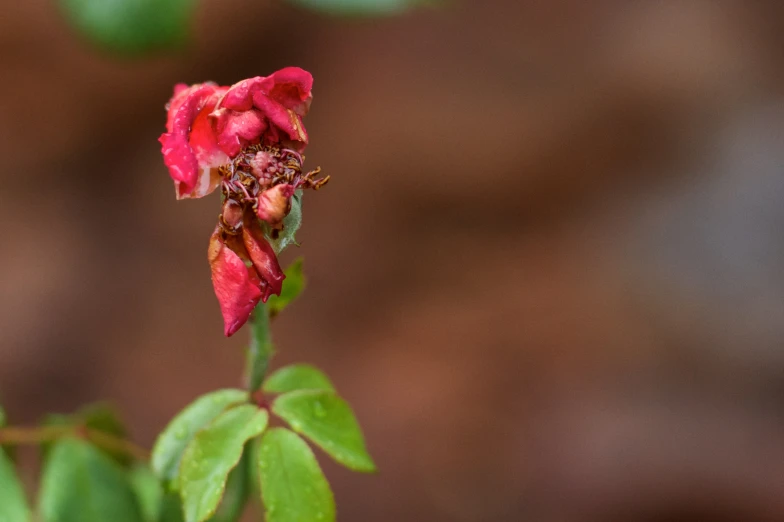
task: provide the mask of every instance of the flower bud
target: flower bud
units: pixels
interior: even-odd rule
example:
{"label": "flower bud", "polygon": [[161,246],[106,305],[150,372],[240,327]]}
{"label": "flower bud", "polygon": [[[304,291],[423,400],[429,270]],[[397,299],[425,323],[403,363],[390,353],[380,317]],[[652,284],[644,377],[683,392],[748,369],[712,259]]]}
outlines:
{"label": "flower bud", "polygon": [[261,193],[258,198],[257,217],[266,222],[273,228],[278,230],[282,229],[282,221],[288,214],[291,208],[290,199],[296,189],[293,185],[285,184],[279,184]]}

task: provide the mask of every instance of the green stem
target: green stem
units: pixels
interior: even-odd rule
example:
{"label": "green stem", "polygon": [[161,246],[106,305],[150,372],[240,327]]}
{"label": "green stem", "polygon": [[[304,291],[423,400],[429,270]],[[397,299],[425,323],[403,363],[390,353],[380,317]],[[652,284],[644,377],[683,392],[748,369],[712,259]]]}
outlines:
{"label": "green stem", "polygon": [[260,389],[269,366],[270,361],[275,352],[271,341],[269,316],[266,304],[260,302],[253,312],[249,321],[250,331],[250,343],[246,355],[245,378],[249,393],[253,394]]}
{"label": "green stem", "polygon": [[21,427],[10,426],[0,429],[0,443],[14,445],[40,444],[68,436],[80,436],[92,442],[103,449],[122,453],[143,461],[149,460],[149,453],[144,449],[129,441],[101,431],[81,426],[55,426]]}

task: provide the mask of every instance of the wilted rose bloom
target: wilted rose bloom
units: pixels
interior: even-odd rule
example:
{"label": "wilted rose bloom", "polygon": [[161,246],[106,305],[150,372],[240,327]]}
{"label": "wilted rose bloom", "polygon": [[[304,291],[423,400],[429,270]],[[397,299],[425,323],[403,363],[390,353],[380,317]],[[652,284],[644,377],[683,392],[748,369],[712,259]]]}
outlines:
{"label": "wilted rose bloom", "polygon": [[241,81],[229,87],[206,83],[189,86],[178,84],[168,105],[167,132],[160,137],[164,161],[174,182],[177,199],[200,198],[221,187],[223,198],[222,211],[209,245],[208,254],[214,288],[220,304],[227,336],[232,335],[244,324],[259,301],[266,302],[271,294],[280,294],[284,277],[275,253],[267,240],[261,221],[266,222],[273,234],[283,229],[283,220],[290,210],[290,199],[297,188],[318,188],[329,179],[314,179],[319,169],[302,174],[302,154],[309,140],[302,121],[312,103],[312,76],[301,68],[289,67],[280,70],[267,77],[256,77]]}

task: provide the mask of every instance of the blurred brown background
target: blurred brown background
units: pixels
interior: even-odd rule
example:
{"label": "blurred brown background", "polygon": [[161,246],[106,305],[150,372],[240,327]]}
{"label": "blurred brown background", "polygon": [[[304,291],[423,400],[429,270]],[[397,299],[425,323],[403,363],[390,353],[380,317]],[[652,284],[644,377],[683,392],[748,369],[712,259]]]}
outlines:
{"label": "blurred brown background", "polygon": [[0,24],[0,176],[0,213],[6,229],[0,260],[0,395],[14,422],[33,423],[47,411],[70,411],[83,403],[106,397],[122,408],[136,440],[148,447],[172,414],[200,393],[238,383],[246,332],[226,341],[206,262],[207,241],[218,212],[218,197],[177,203],[156,140],[164,126],[164,106],[175,82],[218,81],[221,85],[295,64],[314,72],[316,100],[306,122],[311,138],[307,165],[321,165],[333,180],[323,192],[306,195],[302,248],[284,256],[305,255],[309,290],[274,326],[279,364],[304,360],[324,367],[356,410],[382,472],[371,477],[352,474],[325,460],[342,521],[784,521],[784,145],[784,10],[779,2],[461,1],[388,19],[350,20],[326,17],[268,0],[207,0],[198,12],[192,45],[181,52],[133,61],[99,52],[73,34],[50,1],[3,2]]}

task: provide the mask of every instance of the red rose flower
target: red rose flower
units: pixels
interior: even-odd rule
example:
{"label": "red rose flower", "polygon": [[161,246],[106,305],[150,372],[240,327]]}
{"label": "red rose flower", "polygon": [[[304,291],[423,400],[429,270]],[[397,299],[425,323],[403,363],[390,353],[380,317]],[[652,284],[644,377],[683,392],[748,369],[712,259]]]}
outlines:
{"label": "red rose flower", "polygon": [[201,198],[221,186],[224,202],[218,224],[210,240],[208,255],[215,292],[220,304],[227,336],[232,335],[245,323],[260,300],[266,302],[271,294],[279,295],[284,277],[275,252],[267,240],[261,221],[266,222],[272,235],[283,229],[283,220],[290,211],[290,199],[297,188],[320,188],[329,178],[316,179],[319,169],[302,174],[302,154],[309,141],[302,120],[311,105],[312,76],[301,68],[290,67],[280,70],[267,77],[257,77],[241,81],[229,87],[222,87],[210,82],[191,86],[178,84],[168,105],[167,132],[160,136],[164,161],[174,182],[176,199]]}

